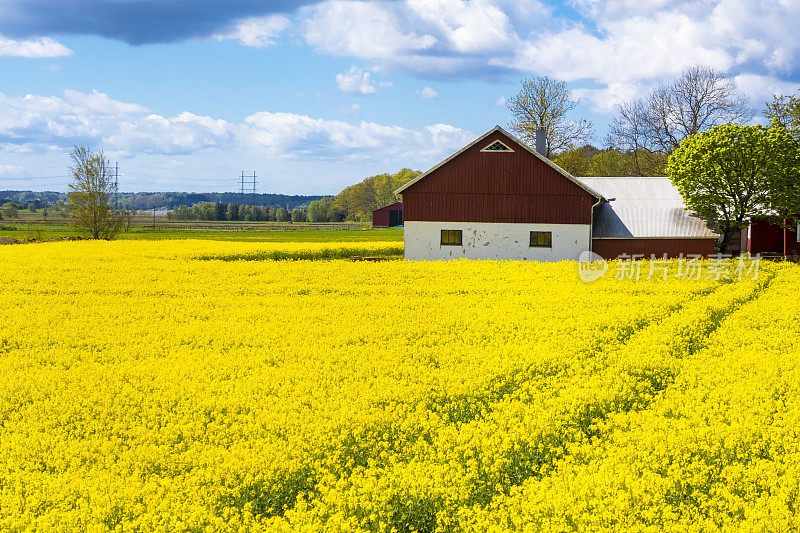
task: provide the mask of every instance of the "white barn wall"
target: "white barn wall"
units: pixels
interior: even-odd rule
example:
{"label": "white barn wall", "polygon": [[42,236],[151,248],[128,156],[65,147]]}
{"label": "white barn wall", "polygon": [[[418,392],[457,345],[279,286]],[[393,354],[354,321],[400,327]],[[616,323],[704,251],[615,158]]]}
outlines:
{"label": "white barn wall", "polygon": [[[464,222],[437,222],[405,221],[404,236],[405,260],[446,260],[463,258],[476,259],[550,261],[577,260],[581,253],[589,249],[590,237],[590,226],[575,224],[484,223]],[[552,248],[529,247],[531,231],[552,231]],[[441,245],[441,230],[462,230],[462,246]]]}

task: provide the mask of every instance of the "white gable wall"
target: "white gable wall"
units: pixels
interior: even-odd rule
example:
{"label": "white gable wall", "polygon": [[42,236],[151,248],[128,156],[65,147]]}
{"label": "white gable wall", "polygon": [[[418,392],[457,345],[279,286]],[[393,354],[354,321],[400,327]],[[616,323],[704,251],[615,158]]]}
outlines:
{"label": "white gable wall", "polygon": [[[463,258],[474,259],[550,261],[577,260],[582,252],[590,249],[590,226],[577,224],[540,224],[406,221],[404,227],[405,260],[446,260]],[[548,231],[552,233],[552,248],[530,247],[530,231]],[[462,246],[441,245],[441,230],[462,230]]]}

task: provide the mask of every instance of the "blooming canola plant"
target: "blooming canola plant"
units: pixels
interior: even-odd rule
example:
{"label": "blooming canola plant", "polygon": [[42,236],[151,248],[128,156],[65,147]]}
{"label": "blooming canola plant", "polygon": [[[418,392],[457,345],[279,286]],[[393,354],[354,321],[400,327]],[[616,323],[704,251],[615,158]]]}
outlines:
{"label": "blooming canola plant", "polygon": [[758,277],[679,276],[677,261],[661,275],[632,279],[610,275],[584,284],[574,262],[542,263],[486,261],[425,262],[353,262],[329,259],[351,255],[398,255],[393,243],[266,244],[195,241],[147,242],[56,242],[0,248],[0,511],[0,530],[326,531],[681,531],[719,529],[790,530],[800,528],[800,300],[797,296],[800,268],[792,264],[761,263]]}

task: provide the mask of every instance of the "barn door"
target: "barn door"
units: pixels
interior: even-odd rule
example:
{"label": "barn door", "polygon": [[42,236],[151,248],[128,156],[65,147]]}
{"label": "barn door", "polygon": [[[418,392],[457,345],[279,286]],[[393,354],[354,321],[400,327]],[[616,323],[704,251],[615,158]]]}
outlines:
{"label": "barn door", "polygon": [[392,227],[401,225],[403,223],[402,214],[402,210],[389,210],[389,226]]}

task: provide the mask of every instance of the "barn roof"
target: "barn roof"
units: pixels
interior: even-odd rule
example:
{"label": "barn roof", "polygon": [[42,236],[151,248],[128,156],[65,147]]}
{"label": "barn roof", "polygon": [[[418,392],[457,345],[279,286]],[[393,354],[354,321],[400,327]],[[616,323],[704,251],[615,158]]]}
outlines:
{"label": "barn roof", "polygon": [[373,213],[385,210],[402,209],[402,202],[396,202],[373,210]]}
{"label": "barn roof", "polygon": [[498,131],[516,143],[542,161],[565,178],[571,181],[591,195],[601,200],[602,196],[590,186],[577,179],[559,166],[537,152],[498,125],[496,126],[447,158],[414,179],[405,184],[396,190],[394,194],[400,194],[406,189],[412,185],[420,181],[464,152],[480,142],[493,133]]}
{"label": "barn roof", "polygon": [[704,221],[685,208],[683,200],[678,190],[668,177],[581,177],[580,180],[598,191],[608,200],[595,208],[593,237],[598,238],[714,238],[718,237],[707,227]]}

